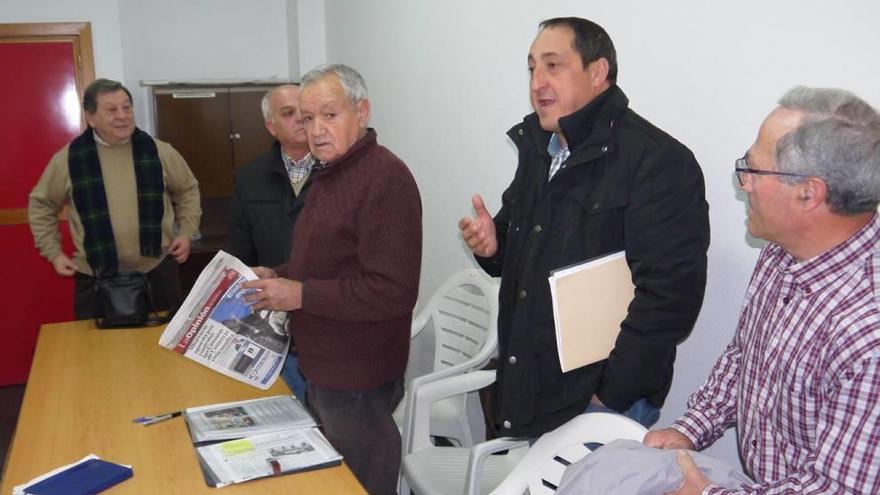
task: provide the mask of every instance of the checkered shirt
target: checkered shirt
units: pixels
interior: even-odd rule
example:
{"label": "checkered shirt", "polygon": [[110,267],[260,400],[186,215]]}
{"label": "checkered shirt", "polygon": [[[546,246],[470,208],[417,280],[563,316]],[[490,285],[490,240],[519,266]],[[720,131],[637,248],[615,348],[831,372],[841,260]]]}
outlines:
{"label": "checkered shirt", "polygon": [[314,157],[310,153],[305,155],[301,160],[297,161],[287,155],[286,153],[282,152],[282,158],[289,177],[292,183],[298,183],[307,177],[316,161]]}
{"label": "checkered shirt", "polygon": [[745,468],[757,483],[734,491],[710,485],[705,494],[876,494],[880,493],[880,310],[878,303],[880,284],[880,221],[876,215],[871,222],[844,243],[818,257],[799,262],[777,245],[764,247],[752,276],[735,336],[714,367],[707,381],[690,397],[686,413],[672,425],[700,449],[718,438],[727,427],[737,425],[739,449]]}

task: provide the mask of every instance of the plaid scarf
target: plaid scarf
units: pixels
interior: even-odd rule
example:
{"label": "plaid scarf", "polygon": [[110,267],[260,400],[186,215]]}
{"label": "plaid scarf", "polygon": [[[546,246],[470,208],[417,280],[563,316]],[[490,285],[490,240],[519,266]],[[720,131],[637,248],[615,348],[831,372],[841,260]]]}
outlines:
{"label": "plaid scarf", "polygon": [[[68,154],[68,166],[72,189],[73,202],[82,221],[84,233],[84,244],[87,260],[96,275],[111,275],[118,272],[118,259],[103,180],[93,130],[89,128],[70,143]],[[135,128],[131,141],[137,191],[139,226],[140,252],[142,256],[157,257],[161,256],[161,223],[164,213],[164,184],[162,167],[155,142],[147,133]]]}

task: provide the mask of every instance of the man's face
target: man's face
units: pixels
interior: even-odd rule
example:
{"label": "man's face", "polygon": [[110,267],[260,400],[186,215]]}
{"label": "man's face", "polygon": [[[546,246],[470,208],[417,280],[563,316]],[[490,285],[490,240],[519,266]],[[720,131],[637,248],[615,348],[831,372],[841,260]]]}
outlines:
{"label": "man's face", "polygon": [[88,123],[104,141],[111,145],[116,145],[125,142],[133,133],[135,128],[132,103],[125,91],[121,90],[100,94],[96,98],[97,103],[95,114],[85,112],[86,119]]}
{"label": "man's face", "polygon": [[299,107],[300,92],[298,87],[293,85],[285,85],[274,89],[269,99],[270,118],[265,121],[266,128],[272,136],[279,140],[283,148],[303,148],[307,146],[307,138]]}
{"label": "man's face", "polygon": [[574,33],[568,27],[554,27],[542,29],[532,44],[528,57],[528,64],[530,75],[530,97],[532,106],[537,113],[542,128],[547,131],[560,133],[558,119],[566,116],[581,108],[591,101],[611,85],[607,80],[607,62],[603,59],[595,61],[584,67],[580,56],[573,46]]}
{"label": "man's face", "polygon": [[327,163],[345,154],[364,134],[369,113],[369,104],[366,100],[359,102],[356,107],[352,105],[338,79],[333,73],[302,89],[300,103],[311,152],[321,163]]}
{"label": "man's face", "polygon": [[[797,191],[795,187],[780,181],[780,177],[773,175],[763,175],[744,173],[742,189],[748,194],[748,230],[753,237],[767,240],[785,246],[794,217],[797,203]],[[779,107],[764,120],[755,142],[746,154],[748,168],[772,171],[778,171],[776,160],[776,146],[779,139],[799,126],[804,114],[798,111]]]}

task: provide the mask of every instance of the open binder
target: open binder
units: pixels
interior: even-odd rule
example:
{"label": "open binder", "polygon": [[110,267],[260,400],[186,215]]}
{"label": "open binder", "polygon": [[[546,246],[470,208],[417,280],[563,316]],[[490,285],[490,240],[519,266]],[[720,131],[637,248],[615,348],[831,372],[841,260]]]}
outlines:
{"label": "open binder", "polygon": [[294,396],[275,396],[265,398],[190,408],[183,413],[206,483],[214,488],[261,478],[312,470],[341,464],[343,458],[326,439],[305,407]]}

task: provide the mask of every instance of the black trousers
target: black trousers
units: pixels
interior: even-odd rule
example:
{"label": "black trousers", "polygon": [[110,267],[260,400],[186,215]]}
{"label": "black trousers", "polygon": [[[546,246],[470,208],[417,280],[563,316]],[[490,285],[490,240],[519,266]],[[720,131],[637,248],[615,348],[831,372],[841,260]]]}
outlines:
{"label": "black trousers", "polygon": [[321,425],[325,436],[340,453],[358,480],[371,495],[395,495],[401,458],[401,435],[391,415],[403,396],[403,379],[398,380],[372,389],[349,392],[325,388],[308,381],[307,403]]}
{"label": "black trousers", "polygon": [[[177,307],[182,301],[179,266],[171,256],[166,256],[155,268],[146,274],[150,284],[150,290],[154,311],[170,310]],[[74,276],[74,307],[75,319],[89,319],[94,318],[94,296],[95,278],[78,272]]]}

